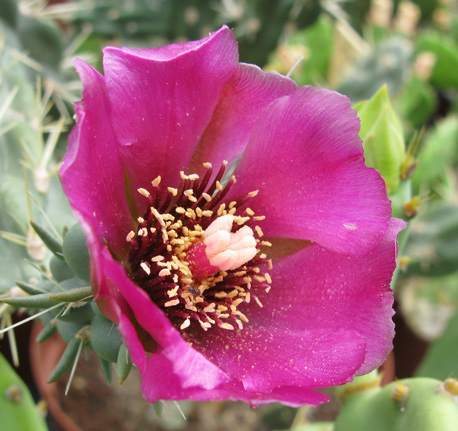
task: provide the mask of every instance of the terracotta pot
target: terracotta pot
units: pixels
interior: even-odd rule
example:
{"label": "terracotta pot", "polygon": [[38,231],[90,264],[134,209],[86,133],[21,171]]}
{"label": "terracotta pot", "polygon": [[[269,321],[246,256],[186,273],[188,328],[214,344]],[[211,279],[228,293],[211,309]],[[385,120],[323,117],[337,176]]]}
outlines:
{"label": "terracotta pot", "polygon": [[140,382],[137,370],[133,369],[127,381],[120,387],[115,380],[111,385],[107,385],[101,372],[97,356],[93,350],[88,349],[81,355],[68,396],[64,395],[69,372],[55,383],[48,385],[47,380],[66,347],[66,343],[57,334],[42,344],[34,341],[43,326],[37,323],[32,330],[30,346],[30,358],[32,373],[35,379],[37,388],[47,403],[51,415],[57,424],[57,431],[98,431],[102,430],[135,431],[139,429],[147,429],[151,431],[163,430],[160,420],[156,415],[152,406],[143,399],[140,390]]}
{"label": "terracotta pot", "polygon": [[43,326],[40,322],[35,322],[32,328],[30,343],[30,360],[32,373],[38,390],[45,401],[51,414],[62,430],[69,431],[83,431],[74,422],[63,410],[60,403],[57,383],[47,383],[48,378],[61,356],[66,347],[66,344],[57,333],[43,343],[38,343],[35,341]]}
{"label": "terracotta pot", "polygon": [[383,372],[382,386],[384,386],[393,381],[394,381],[395,377],[395,360],[394,351],[391,351],[384,364],[380,367],[380,371]]}

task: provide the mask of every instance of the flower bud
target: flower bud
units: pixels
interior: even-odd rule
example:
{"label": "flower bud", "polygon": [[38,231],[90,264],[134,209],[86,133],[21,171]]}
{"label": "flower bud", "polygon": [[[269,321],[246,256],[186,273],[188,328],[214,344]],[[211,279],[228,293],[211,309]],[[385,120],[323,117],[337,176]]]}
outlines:
{"label": "flower bud", "polygon": [[361,122],[360,136],[363,141],[364,152],[366,160],[366,164],[377,169],[384,179],[389,193],[395,192],[399,185],[400,181],[400,173],[402,164],[405,158],[405,146],[402,125],[399,118],[392,108],[388,94],[387,87],[383,86],[369,101],[361,102],[355,107]]}

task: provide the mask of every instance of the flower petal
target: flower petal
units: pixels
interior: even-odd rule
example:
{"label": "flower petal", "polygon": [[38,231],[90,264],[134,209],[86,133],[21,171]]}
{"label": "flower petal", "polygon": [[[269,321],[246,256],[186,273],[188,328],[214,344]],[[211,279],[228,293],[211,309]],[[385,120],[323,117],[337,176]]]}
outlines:
{"label": "flower petal", "polygon": [[221,93],[219,101],[210,123],[203,136],[201,141],[194,154],[192,167],[190,169],[191,173],[200,168],[201,163],[209,162],[218,167],[225,159],[231,165],[240,157],[244,150],[254,123],[266,106],[278,97],[292,94],[297,87],[294,81],[275,72],[265,72],[256,66],[248,64],[240,64],[237,72],[226,85]]}
{"label": "flower petal", "polygon": [[209,123],[223,87],[236,71],[238,58],[237,47],[233,34],[226,26],[200,41],[183,43],[160,48],[134,50],[126,48],[118,49],[110,47],[104,49],[104,69],[112,110],[111,115],[120,149],[127,171],[132,190],[149,186],[151,181],[159,175],[167,186],[173,186],[179,179],[179,172],[189,166],[192,155],[205,130]]}
{"label": "flower petal", "polygon": [[[242,330],[236,332],[230,331],[212,330],[200,337],[193,338],[193,346],[229,375],[234,380],[241,380],[246,391],[265,393],[280,387],[294,386],[312,389],[346,383],[356,373],[364,361],[366,353],[364,341],[355,331],[336,328],[332,332],[327,328],[322,329],[296,330],[293,323],[287,327],[277,324],[275,320],[261,327],[251,320]],[[307,311],[301,310],[302,319]],[[286,309],[290,304],[281,303]]]}
{"label": "flower petal", "polygon": [[365,166],[361,141],[358,136],[359,121],[347,98],[332,91],[304,87],[297,90],[293,96],[280,98],[270,104],[253,128],[248,146],[236,170],[237,184],[237,195],[260,189],[258,196],[250,202],[250,208],[268,217],[260,224],[268,237],[282,237],[315,241],[330,249],[353,254],[366,252],[375,246],[384,234],[390,219],[391,209],[383,180],[376,171]]}
{"label": "flower petal", "polygon": [[245,309],[238,307],[250,320],[241,331],[211,331],[192,338],[193,346],[212,362],[225,371],[232,379],[241,378],[246,391],[268,392],[276,387],[291,386],[316,388],[340,384],[350,380],[356,374],[364,374],[381,365],[391,349],[394,327],[391,320],[393,297],[389,284],[395,265],[396,244],[395,237],[404,224],[395,220],[390,227],[383,241],[371,252],[363,256],[355,257],[329,251],[316,244],[309,246],[275,264],[272,273],[272,288],[269,293],[257,292],[262,308],[253,301]]}
{"label": "flower petal", "polygon": [[[200,353],[192,348],[182,337],[162,311],[151,301],[146,292],[136,285],[128,278],[122,265],[114,260],[106,248],[103,252],[98,267],[102,272],[105,284],[110,282],[119,289],[119,293],[129,305],[136,320],[142,329],[146,331],[157,344],[157,349],[153,355],[162,355],[172,363],[174,371],[180,378],[180,383],[182,387],[198,386],[204,389],[209,390],[229,380],[225,372],[206,360]],[[145,365],[146,355],[145,351],[140,349],[130,350],[133,362],[140,368],[142,374],[148,373],[149,366]],[[128,337],[130,333],[129,327],[120,325],[121,333]]]}
{"label": "flower petal", "polygon": [[118,253],[125,249],[127,244],[125,238],[126,234],[133,226],[124,191],[124,171],[117,147],[110,120],[108,98],[104,78],[93,68],[82,60],[76,59],[75,64],[84,85],[83,100],[76,104],[77,123],[70,135],[68,151],[65,157],[60,173],[64,190],[74,211],[79,214],[78,218],[92,227],[95,233],[95,237],[106,240],[109,244],[112,251]]}
{"label": "flower petal", "polygon": [[374,250],[363,256],[350,256],[329,251],[315,243],[275,263],[272,273],[272,291],[259,297],[264,307],[261,309],[252,307],[248,313],[257,324],[268,326],[273,322],[300,330],[339,329],[356,333],[364,341],[367,353],[365,361],[358,374],[364,374],[381,365],[391,349],[394,332],[394,326],[391,320],[393,313],[393,293],[390,287],[390,282],[396,263],[397,244],[396,239],[398,232],[404,228],[406,223],[401,220],[392,219],[383,239]]}
{"label": "flower petal", "polygon": [[183,388],[181,385],[179,376],[174,372],[173,364],[161,354],[154,354],[148,360],[148,370],[143,376],[141,386],[142,392],[146,399],[152,402],[162,399],[174,400],[191,399],[198,401],[207,401],[225,399],[239,400],[251,403],[252,406],[274,402],[281,402],[286,405],[294,407],[298,407],[305,404],[317,405],[328,400],[327,396],[318,392],[314,391],[309,388],[289,386],[283,386],[268,392],[255,392],[247,391],[242,385],[240,381],[235,380],[221,385],[211,390],[204,389],[199,386],[195,386]]}
{"label": "flower petal", "polygon": [[329,397],[319,392],[306,388],[298,386],[284,386],[275,388],[270,392],[256,394],[256,397],[252,396],[250,402],[253,407],[263,404],[275,402],[279,402],[287,406],[297,408],[306,405],[311,405],[315,406],[324,402],[329,401]]}
{"label": "flower petal", "polygon": [[[138,324],[160,344],[154,353],[147,355],[126,309],[121,303],[116,307],[119,327],[134,362],[142,373],[142,392],[149,401],[153,402],[159,399],[183,399],[206,400],[228,399],[241,400],[256,405],[271,402],[279,402],[296,407],[305,404],[319,404],[327,399],[324,395],[317,393],[311,389],[348,381],[365,357],[364,342],[355,349],[357,334],[335,330],[330,337],[329,331],[308,333],[304,331],[295,331],[265,327],[247,327],[236,336],[229,352],[224,344],[225,334],[234,336],[234,332],[217,329],[203,334],[212,349],[207,358],[198,341],[186,342],[161,311],[149,299],[145,293],[128,279],[122,267],[105,248],[94,252],[101,281],[106,286],[99,291],[108,291],[107,285],[117,286],[120,295],[111,295],[112,300],[117,297],[127,301]],[[311,357],[321,361],[328,356],[330,351],[334,354],[319,370],[304,368]],[[214,353],[221,350],[225,363],[214,364]],[[278,374],[265,371],[279,368],[283,371]],[[265,355],[270,349],[276,355]]]}
{"label": "flower petal", "polygon": [[[87,236],[91,257],[91,279],[98,305],[118,326],[132,358],[143,376],[142,391],[149,401],[160,399],[239,399],[256,405],[277,400],[291,406],[320,403],[327,398],[313,389],[346,382],[379,366],[390,349],[393,334],[390,280],[395,264],[397,234],[404,224],[390,220],[390,206],[381,176],[364,165],[361,141],[358,137],[359,122],[347,99],[333,92],[309,88],[298,89],[290,79],[247,65],[237,66],[237,48],[232,32],[226,26],[203,40],[145,50],[106,48],[104,60],[105,78],[80,60],[77,65],[85,86],[83,101],[77,104],[78,124],[72,133],[70,149],[61,172],[65,189]],[[150,299],[161,293],[137,285],[130,279],[126,236],[134,224],[127,203],[132,204],[130,192],[147,187],[159,174],[167,186],[176,186],[181,171],[207,161],[217,165],[225,159],[236,165],[242,152],[243,156],[237,167],[237,181],[223,200],[237,200],[255,189],[260,192],[250,203],[251,210],[268,218],[260,223],[267,238],[274,238],[277,246],[270,294],[253,286],[252,301],[236,305],[250,319],[243,329],[225,330],[214,325],[207,330],[185,318],[196,318],[176,308],[176,301],[167,301],[162,309]],[[174,312],[186,319],[179,331],[173,316]],[[138,212],[147,202],[134,193]],[[143,242],[144,249],[154,252],[155,242]],[[174,280],[180,289],[180,278]],[[158,251],[166,246],[161,241]]]}

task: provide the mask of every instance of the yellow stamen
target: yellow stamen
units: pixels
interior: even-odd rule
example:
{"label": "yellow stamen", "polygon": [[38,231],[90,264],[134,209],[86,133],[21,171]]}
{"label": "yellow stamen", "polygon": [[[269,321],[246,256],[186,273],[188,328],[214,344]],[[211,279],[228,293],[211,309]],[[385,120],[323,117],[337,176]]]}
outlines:
{"label": "yellow stamen", "polygon": [[150,194],[147,189],[141,188],[137,189],[137,191],[142,195],[149,198]]}
{"label": "yellow stamen", "polygon": [[190,322],[191,323],[189,318],[187,319],[180,325],[180,329],[183,330],[190,326]]}
{"label": "yellow stamen", "polygon": [[173,196],[177,196],[178,192],[178,189],[170,187],[167,188],[167,189]]}
{"label": "yellow stamen", "polygon": [[141,267],[147,275],[150,275],[151,274],[151,270],[148,263],[144,262],[143,261],[140,265]]}
{"label": "yellow stamen", "polygon": [[176,299],[168,301],[164,304],[165,307],[169,307],[177,305],[180,303],[179,299]]}

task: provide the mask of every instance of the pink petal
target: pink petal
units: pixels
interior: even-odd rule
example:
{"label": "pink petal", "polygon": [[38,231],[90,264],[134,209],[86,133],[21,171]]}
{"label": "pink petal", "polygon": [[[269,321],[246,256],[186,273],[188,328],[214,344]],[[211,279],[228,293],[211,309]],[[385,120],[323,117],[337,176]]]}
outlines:
{"label": "pink petal", "polygon": [[205,389],[199,386],[195,386],[183,388],[181,385],[179,376],[174,372],[173,365],[169,360],[162,355],[158,354],[154,354],[148,360],[148,370],[143,376],[141,387],[142,393],[148,401],[153,402],[161,399],[172,400],[192,399],[198,401],[207,401],[225,399],[239,400],[251,403],[252,406],[273,402],[281,402],[286,405],[294,407],[298,407],[305,404],[317,405],[328,400],[328,397],[309,388],[289,386],[285,386],[279,387],[267,392],[253,392],[245,390],[240,381],[234,380],[210,390]]}
{"label": "pink petal", "polygon": [[[163,353],[152,354],[148,361],[147,369],[142,375],[141,391],[146,399],[151,402],[155,402],[158,400],[173,400],[192,399],[198,401],[207,401],[232,398],[231,392],[220,387],[216,387],[211,389],[198,385],[183,387],[181,376],[176,373],[174,365]],[[204,367],[200,372],[201,377],[205,377],[206,371]]]}
{"label": "pink petal", "polygon": [[77,123],[70,135],[68,151],[64,159],[64,163],[60,171],[63,187],[72,207],[77,214],[79,219],[91,226],[94,231],[94,236],[107,241],[110,245],[111,250],[116,253],[121,253],[127,246],[125,239],[126,234],[132,227],[132,222],[126,200],[124,189],[124,170],[118,153],[110,119],[107,95],[104,79],[97,71],[83,61],[76,59],[75,65],[84,84],[83,100],[76,104]]}
{"label": "pink petal", "polygon": [[109,47],[104,49],[104,72],[111,104],[111,117],[131,186],[133,191],[141,187],[150,188],[150,182],[160,174],[165,186],[175,186],[179,178],[179,172],[189,166],[192,155],[205,130],[209,124],[223,87],[236,71],[238,58],[237,47],[233,34],[226,26],[204,39],[160,48],[135,50],[125,48],[119,49]]}
{"label": "pink petal", "polygon": [[[181,333],[176,330],[162,311],[150,299],[146,292],[136,285],[128,278],[122,265],[114,260],[106,248],[102,253],[103,262],[99,261],[99,268],[103,273],[104,279],[110,281],[119,289],[119,293],[129,305],[136,320],[141,327],[150,334],[153,339],[158,343],[157,351],[154,355],[161,354],[173,364],[174,372],[180,377],[180,383],[184,388],[197,385],[205,389],[212,389],[224,382],[229,381],[225,372],[206,360],[200,353],[192,348],[182,337]],[[144,364],[146,353],[139,348],[134,351],[129,351],[135,364]],[[131,332],[129,327],[120,325],[121,333],[128,337]],[[139,369],[144,373],[148,373],[148,366]]]}
{"label": "pink petal", "polygon": [[[153,402],[159,399],[183,399],[206,400],[229,399],[242,400],[255,405],[278,401],[288,405],[317,404],[327,399],[324,395],[314,392],[312,388],[341,383],[349,380],[364,359],[365,348],[353,348],[356,344],[352,334],[336,331],[333,335],[280,330],[272,335],[272,328],[246,327],[235,339],[226,358],[228,363],[214,363],[214,351],[205,358],[205,349],[200,349],[199,342],[187,338],[187,343],[165,316],[149,299],[145,293],[128,279],[121,265],[112,259],[107,250],[102,250],[98,264],[104,281],[115,283],[124,299],[128,302],[138,323],[159,343],[157,351],[148,357],[125,310],[119,314],[119,327],[134,362],[140,369],[142,376],[142,392],[149,401]],[[322,358],[328,356],[330,351],[336,353],[337,362],[332,358],[325,363],[320,371],[304,369],[309,359],[315,357]],[[217,329],[203,334],[209,344],[216,343],[215,351],[227,352],[226,347],[219,344],[225,333]],[[277,353],[273,356],[265,354],[269,349]],[[280,366],[282,373],[274,373]],[[234,359],[238,354],[242,359]],[[339,355],[339,350],[346,350]]]}
{"label": "pink petal", "polygon": [[[105,78],[80,60],[76,64],[84,84],[83,101],[77,104],[78,123],[71,135],[70,147],[61,172],[66,193],[86,233],[91,254],[91,274],[97,302],[118,325],[134,362],[142,373],[142,390],[147,400],[188,398],[197,400],[238,399],[255,405],[276,401],[293,406],[322,403],[327,398],[313,389],[344,383],[381,365],[392,345],[392,297],[389,282],[395,266],[397,232],[405,226],[400,221],[390,221],[390,206],[380,174],[364,165],[361,141],[358,137],[359,121],[346,98],[333,92],[310,88],[297,89],[291,80],[249,65],[238,65],[236,44],[232,32],[225,27],[202,40],[144,50],[106,48],[104,60]],[[166,186],[176,186],[180,170],[201,169],[201,162],[212,162],[216,167],[225,159],[234,164],[243,152],[236,174],[238,181],[229,192],[234,198],[259,189],[249,206],[259,215],[267,215],[266,221],[260,223],[267,237],[289,239],[309,240],[316,242],[274,263],[271,292],[254,292],[264,305],[261,309],[254,300],[238,307],[250,320],[242,330],[229,331],[214,327],[205,332],[198,325],[179,332],[146,292],[130,280],[122,263],[128,246],[125,237],[132,228],[132,220],[126,200],[126,182],[135,196],[138,211],[145,201],[134,190],[148,186],[160,174]]]}
{"label": "pink petal", "polygon": [[296,330],[343,330],[357,334],[354,340],[363,339],[367,353],[365,361],[358,374],[364,374],[381,365],[391,349],[394,332],[394,326],[391,320],[393,313],[393,293],[390,287],[390,282],[396,263],[396,255],[397,249],[396,236],[406,225],[402,220],[393,219],[382,241],[368,254],[361,256],[350,256],[329,251],[318,245],[314,244],[282,260],[275,263],[271,276],[273,280],[271,292],[259,297],[264,306],[262,309],[252,307],[248,313],[257,324],[268,326],[274,324],[292,327]]}
{"label": "pink petal", "polygon": [[[193,339],[193,345],[221,369],[225,370],[232,379],[241,380],[246,391],[265,393],[280,387],[294,386],[311,389],[341,384],[351,380],[364,361],[366,353],[364,340],[355,331],[336,328],[332,331],[327,328],[296,329],[293,322],[285,327],[274,319],[263,326],[253,322],[246,324],[240,332],[213,330]],[[281,307],[288,308],[291,304],[281,302]],[[304,320],[307,310],[301,310],[301,315]]]}
{"label": "pink petal", "polygon": [[251,398],[250,403],[253,407],[263,404],[275,402],[279,402],[284,405],[297,408],[306,405],[313,405],[315,406],[324,402],[329,401],[329,397],[319,392],[311,390],[312,389],[296,386],[283,386],[278,388],[274,388],[271,392],[261,393],[257,394],[257,396]]}
{"label": "pink petal", "polygon": [[217,169],[224,159],[232,164],[240,157],[248,141],[251,130],[256,120],[269,103],[279,97],[292,94],[297,87],[293,81],[275,72],[266,72],[253,65],[245,64],[240,64],[237,72],[226,85],[221,93],[219,101],[212,118],[211,122],[205,132],[200,143],[193,156],[193,166],[188,170],[193,171],[201,168],[201,163],[210,162],[214,164]]}
{"label": "pink petal", "polygon": [[393,297],[389,284],[395,265],[397,231],[404,227],[404,222],[394,221],[387,231],[385,238],[375,249],[366,255],[356,257],[332,252],[314,244],[274,264],[272,274],[272,290],[268,293],[256,292],[263,305],[262,309],[253,301],[248,305],[238,307],[251,321],[240,331],[210,330],[192,338],[193,346],[212,362],[222,369],[233,379],[241,378],[247,392],[268,392],[277,387],[292,386],[315,388],[336,385],[351,380],[353,375],[367,373],[382,364],[392,347],[394,328],[391,320]]}
{"label": "pink petal", "polygon": [[242,195],[254,190],[259,190],[258,196],[250,202],[251,209],[268,218],[261,225],[267,237],[282,237],[316,241],[327,248],[346,253],[364,253],[374,247],[384,234],[390,220],[391,208],[382,178],[376,171],[365,166],[361,142],[358,136],[359,121],[347,98],[334,92],[308,87],[297,89],[293,96],[280,98],[272,102],[254,125],[247,148],[235,173],[238,181],[232,192]]}

